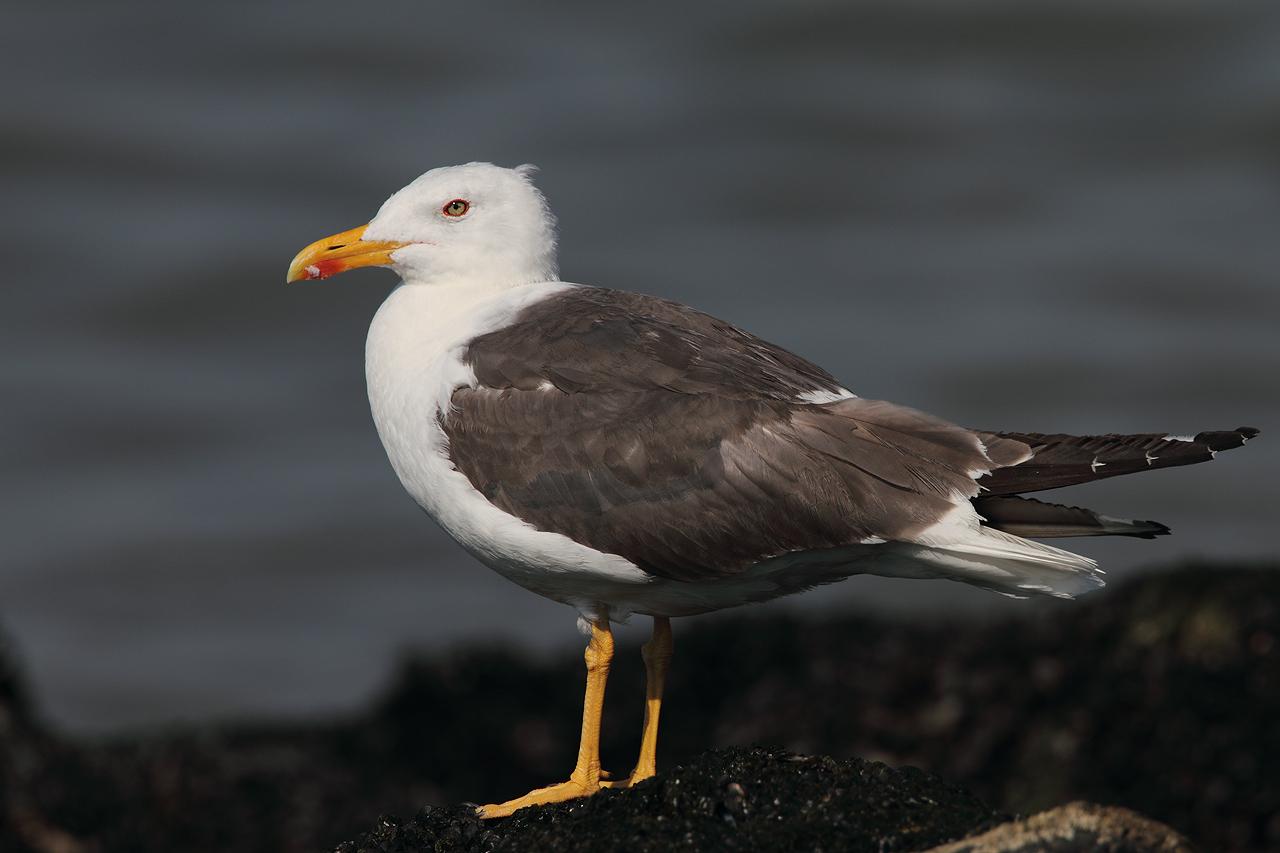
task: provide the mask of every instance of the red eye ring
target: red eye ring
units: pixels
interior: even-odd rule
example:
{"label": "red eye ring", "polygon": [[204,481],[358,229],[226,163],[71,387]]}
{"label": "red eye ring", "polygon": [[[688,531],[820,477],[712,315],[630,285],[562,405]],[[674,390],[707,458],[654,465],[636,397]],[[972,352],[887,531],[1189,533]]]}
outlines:
{"label": "red eye ring", "polygon": [[454,217],[459,217],[463,216],[469,211],[470,203],[466,199],[456,198],[446,203],[442,208],[442,212],[445,216]]}

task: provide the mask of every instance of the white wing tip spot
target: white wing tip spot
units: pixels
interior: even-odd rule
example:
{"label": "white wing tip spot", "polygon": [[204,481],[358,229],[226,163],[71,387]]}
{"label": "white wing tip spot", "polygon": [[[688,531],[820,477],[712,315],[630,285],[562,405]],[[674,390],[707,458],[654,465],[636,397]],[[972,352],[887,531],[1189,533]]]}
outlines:
{"label": "white wing tip spot", "polygon": [[836,402],[848,399],[855,399],[857,395],[842,387],[833,390],[817,389],[799,394],[796,399],[800,403],[819,405]]}

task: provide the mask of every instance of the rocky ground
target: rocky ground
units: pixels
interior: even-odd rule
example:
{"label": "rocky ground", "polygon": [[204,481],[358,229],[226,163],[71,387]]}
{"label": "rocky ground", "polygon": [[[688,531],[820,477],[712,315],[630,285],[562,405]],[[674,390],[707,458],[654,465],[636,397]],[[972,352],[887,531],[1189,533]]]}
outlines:
{"label": "rocky ground", "polygon": [[994,826],[1003,818],[969,793],[915,769],[897,770],[870,761],[804,757],[752,749],[709,753],[633,790],[604,792],[589,801],[525,810],[506,820],[481,822],[466,806],[424,811],[407,823],[387,820],[359,842],[341,845],[341,853],[449,850],[518,850],[597,851],[603,838],[614,848],[634,851],[816,849],[920,850]]}
{"label": "rocky ground", "polygon": [[1077,803],[1021,821],[999,813],[964,790],[914,768],[894,768],[861,759],[838,760],[757,749],[708,752],[628,791],[605,791],[591,799],[521,811],[505,821],[480,821],[468,806],[424,809],[409,822],[385,816],[370,834],[339,846],[337,853],[426,853],[430,851],[513,851],[542,850],[595,853],[602,843],[637,853],[718,850],[767,851],[930,851],[934,853],[1154,853],[1176,853],[1193,849],[1186,840],[1167,827],[1124,810]]}
{"label": "rocky ground", "polygon": [[[364,716],[328,724],[221,727],[90,742],[69,741],[42,726],[13,668],[0,663],[0,851],[315,851],[346,843],[349,850],[527,849],[559,824],[575,833],[631,831],[635,848],[669,830],[705,849],[723,845],[727,825],[744,848],[792,844],[856,850],[854,827],[881,849],[921,849],[980,830],[1031,832],[1027,824],[1003,823],[1007,814],[1031,814],[1075,800],[1125,807],[1167,824],[1207,850],[1280,850],[1280,846],[1280,570],[1196,567],[1152,575],[1053,610],[1051,617],[991,624],[904,625],[857,614],[815,622],[768,616],[766,610],[679,631],[659,763],[668,769],[649,787],[481,826],[456,808],[420,812],[422,805],[500,799],[563,776],[575,750],[581,659],[534,665],[511,651],[485,650],[407,663],[394,689]],[[639,657],[622,648],[611,682],[603,748],[607,767],[629,767],[641,719]],[[1083,821],[1097,831],[1115,816],[1083,809],[1046,815],[1041,822]],[[777,751],[704,753],[706,748],[775,743]],[[864,762],[856,757],[924,768],[949,781]],[[725,798],[732,782],[742,787],[745,813],[735,814]],[[767,827],[795,835],[775,844],[750,834]],[[796,763],[777,750],[838,757]]]}

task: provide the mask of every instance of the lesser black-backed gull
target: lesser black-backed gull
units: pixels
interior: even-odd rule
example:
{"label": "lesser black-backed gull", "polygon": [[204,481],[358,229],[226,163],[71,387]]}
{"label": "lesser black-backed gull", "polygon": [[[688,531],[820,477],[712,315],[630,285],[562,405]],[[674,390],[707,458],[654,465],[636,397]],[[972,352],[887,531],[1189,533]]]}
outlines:
{"label": "lesser black-backed gull", "polygon": [[[367,340],[366,367],[371,411],[392,465],[409,494],[458,542],[484,564],[529,590],[576,608],[588,634],[586,695],[578,760],[569,780],[481,810],[488,817],[652,777],[664,677],[672,652],[670,619],[769,599],[859,574],[959,580],[1013,596],[1073,596],[1103,585],[1093,560],[1024,538],[1093,535],[1155,536],[1169,531],[1157,522],[1127,520],[1023,497],[1026,493],[1205,460],[1258,434],[1251,427],[1181,438],[1161,434],[1082,436],[965,429],[911,408],[857,397],[821,367],[719,319],[665,299],[562,282],[558,274],[553,217],[527,166],[513,169],[475,163],[429,171],[389,198],[369,224],[311,244],[294,258],[287,280],[318,279],[363,266],[391,266],[403,279],[374,316]],[[639,759],[629,778],[612,781],[599,768],[599,725],[613,643],[610,624],[635,612],[654,618],[653,638],[645,647],[647,705]]]}

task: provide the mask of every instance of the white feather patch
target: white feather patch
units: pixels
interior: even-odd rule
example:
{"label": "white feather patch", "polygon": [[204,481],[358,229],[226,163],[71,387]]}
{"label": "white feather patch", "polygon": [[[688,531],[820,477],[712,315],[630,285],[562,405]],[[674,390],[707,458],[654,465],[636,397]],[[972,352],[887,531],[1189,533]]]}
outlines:
{"label": "white feather patch", "polygon": [[806,404],[821,405],[856,398],[856,394],[844,388],[839,388],[834,391],[819,389],[805,392],[797,396],[797,401]]}

